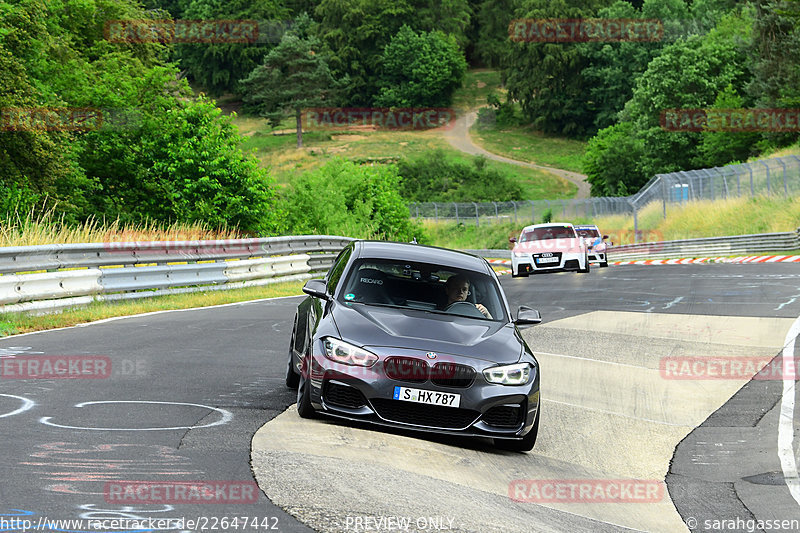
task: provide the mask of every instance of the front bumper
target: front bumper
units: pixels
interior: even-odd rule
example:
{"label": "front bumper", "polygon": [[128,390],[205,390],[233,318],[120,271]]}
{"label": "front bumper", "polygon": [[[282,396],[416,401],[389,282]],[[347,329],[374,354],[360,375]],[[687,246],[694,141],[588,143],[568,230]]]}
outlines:
{"label": "front bumper", "polygon": [[606,251],[589,251],[588,256],[590,262],[597,262],[601,263],[606,262]]}
{"label": "front bumper", "polygon": [[[578,271],[581,267],[585,255],[580,252],[552,252],[548,258],[542,257],[543,253],[527,253],[520,255],[516,253],[512,254],[512,269],[514,273],[521,274],[530,274],[550,272]],[[546,259],[552,259],[554,258],[558,260],[546,263],[541,260]]]}
{"label": "front bumper", "polygon": [[[417,351],[390,349],[392,353],[378,354],[380,360],[369,368],[355,367],[334,362],[321,355],[321,347],[317,345],[319,355],[312,356],[312,369],[310,383],[312,405],[320,412],[329,416],[418,431],[480,437],[520,439],[532,429],[539,406],[539,380],[538,365],[535,366],[532,378],[527,385],[509,386],[487,383],[481,371],[497,364],[483,360],[439,354],[440,358],[474,370],[473,380],[455,379],[459,386],[445,385],[443,379],[438,379],[433,371],[435,362],[426,359],[425,354]],[[396,386],[461,395],[459,407],[432,405],[393,399]],[[407,379],[398,379],[387,374],[386,360],[391,357],[412,359],[427,365],[434,375],[424,379],[421,373]]]}

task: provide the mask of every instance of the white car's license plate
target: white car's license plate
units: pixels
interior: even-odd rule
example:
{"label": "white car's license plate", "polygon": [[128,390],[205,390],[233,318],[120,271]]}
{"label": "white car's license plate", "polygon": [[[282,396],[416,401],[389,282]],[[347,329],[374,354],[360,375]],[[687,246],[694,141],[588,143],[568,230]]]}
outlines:
{"label": "white car's license plate", "polygon": [[396,400],[407,401],[426,404],[453,407],[459,407],[460,403],[460,394],[448,393],[403,387],[395,386],[393,398]]}
{"label": "white car's license plate", "polygon": [[536,259],[537,263],[555,263],[559,262],[559,258],[555,257],[541,257]]}

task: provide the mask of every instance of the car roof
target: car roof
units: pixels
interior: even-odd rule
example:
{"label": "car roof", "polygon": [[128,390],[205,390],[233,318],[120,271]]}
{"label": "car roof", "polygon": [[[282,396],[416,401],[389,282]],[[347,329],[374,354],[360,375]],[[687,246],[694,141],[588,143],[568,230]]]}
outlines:
{"label": "car roof", "polygon": [[358,258],[395,259],[426,263],[438,264],[446,266],[485,272],[489,272],[490,268],[483,258],[466,252],[431,246],[409,243],[363,240],[356,242],[356,251]]}
{"label": "car roof", "polygon": [[571,227],[575,227],[570,223],[543,223],[531,225],[524,227],[522,231],[532,230],[535,229],[549,227],[564,227],[566,226]]}

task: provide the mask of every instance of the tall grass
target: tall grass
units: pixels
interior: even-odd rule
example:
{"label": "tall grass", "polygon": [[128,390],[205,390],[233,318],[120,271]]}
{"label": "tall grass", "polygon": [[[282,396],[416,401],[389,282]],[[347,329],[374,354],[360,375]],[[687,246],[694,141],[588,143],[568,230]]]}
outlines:
{"label": "tall grass", "polygon": [[16,213],[0,220],[0,247],[17,246],[76,243],[104,242],[153,241],[232,239],[244,237],[235,229],[213,229],[201,223],[188,224],[182,223],[167,225],[150,222],[138,225],[122,223],[118,220],[110,221],[91,219],[77,226],[68,225],[50,211],[40,213],[29,212],[25,214]]}
{"label": "tall grass", "polygon": [[[638,212],[638,228],[641,232],[640,240],[652,241],[796,231],[800,225],[800,197],[791,198],[762,197],[696,201],[683,204],[668,204],[665,219],[662,204],[658,202],[651,203]],[[508,249],[508,237],[517,235],[522,227],[532,222],[520,220],[517,224],[484,222],[477,227],[472,223],[458,225],[452,222],[426,222],[425,227],[429,236],[429,244],[445,247],[475,249]],[[628,244],[634,241],[634,221],[631,215],[614,215],[594,218],[578,218],[566,220],[556,216],[554,222],[571,222],[577,224],[596,224],[603,234],[608,234],[613,244]]]}

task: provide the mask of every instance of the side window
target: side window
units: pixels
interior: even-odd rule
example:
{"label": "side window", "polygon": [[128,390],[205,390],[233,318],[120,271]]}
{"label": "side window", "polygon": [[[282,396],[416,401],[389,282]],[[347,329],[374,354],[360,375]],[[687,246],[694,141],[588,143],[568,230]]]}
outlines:
{"label": "side window", "polygon": [[327,275],[327,290],[329,294],[333,295],[339,282],[344,269],[353,251],[353,245],[351,244],[346,247],[339,255]]}

